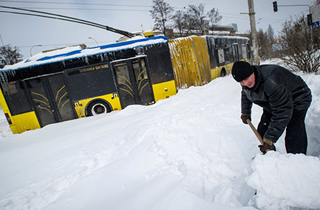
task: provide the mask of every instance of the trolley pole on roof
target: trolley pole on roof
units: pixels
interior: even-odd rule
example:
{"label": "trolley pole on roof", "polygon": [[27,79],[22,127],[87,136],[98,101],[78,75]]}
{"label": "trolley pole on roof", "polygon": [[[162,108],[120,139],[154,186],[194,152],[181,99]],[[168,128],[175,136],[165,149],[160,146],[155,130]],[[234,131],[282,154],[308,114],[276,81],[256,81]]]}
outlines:
{"label": "trolley pole on roof", "polygon": [[98,42],[93,38],[91,37],[87,37],[90,39],[94,40],[96,42],[97,46],[99,46]]}
{"label": "trolley pole on roof", "polygon": [[255,16],[254,5],[253,0],[248,0],[249,15],[250,19],[251,35],[252,39],[253,55],[253,64],[255,65],[259,65],[260,63],[260,59],[258,51],[258,47],[256,31],[256,25]]}
{"label": "trolley pole on roof", "polygon": [[43,45],[33,45],[30,50],[30,55],[32,58],[32,49],[35,47],[41,47]]}

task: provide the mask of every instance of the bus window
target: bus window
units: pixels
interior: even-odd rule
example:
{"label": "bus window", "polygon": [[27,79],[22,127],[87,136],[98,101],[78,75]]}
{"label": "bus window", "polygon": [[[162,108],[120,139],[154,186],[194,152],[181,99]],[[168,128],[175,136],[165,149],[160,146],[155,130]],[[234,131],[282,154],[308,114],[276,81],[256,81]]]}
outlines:
{"label": "bus window", "polygon": [[118,84],[120,97],[121,99],[122,108],[124,108],[129,105],[134,104],[135,104],[135,98],[131,80],[129,75],[127,63],[126,62],[122,62],[120,63],[114,64],[114,69]]}
{"label": "bus window", "polygon": [[46,83],[44,78],[36,78],[32,79],[28,79],[27,81],[30,85],[29,89],[31,96],[32,101],[33,101],[36,113],[37,113],[38,119],[42,127],[48,124],[54,123],[59,121],[55,115],[54,111],[54,107],[53,107],[48,94],[48,91],[46,91]]}
{"label": "bus window", "polygon": [[239,60],[239,47],[237,43],[233,43],[235,44],[232,44],[232,48],[233,58],[233,62],[235,62]]}
{"label": "bus window", "polygon": [[69,99],[69,98],[66,86],[62,77],[62,75],[54,75],[49,77],[48,78],[48,87],[52,93],[53,97],[51,100],[57,110],[60,115],[60,119],[63,121],[68,120],[75,119],[76,117],[75,113],[74,113],[72,105]]}
{"label": "bus window", "polygon": [[68,94],[62,74],[53,74],[45,77],[37,78],[31,78],[26,80],[31,86],[27,88],[30,92],[31,98],[40,123],[42,127],[48,124],[68,120],[75,119],[76,116],[69,98]]}
{"label": "bus window", "polygon": [[246,59],[247,57],[247,48],[246,44],[242,44],[242,59]]}
{"label": "bus window", "polygon": [[232,56],[231,48],[230,47],[226,47],[225,50],[225,64],[228,64],[232,62],[233,61]]}
{"label": "bus window", "polygon": [[146,105],[154,103],[153,97],[153,93],[151,87],[147,70],[147,68],[144,57],[139,59],[135,59],[124,61],[117,63],[113,63],[113,67],[118,85],[118,89],[120,97],[120,101],[123,109],[124,108],[129,105],[134,104],[141,104]]}
{"label": "bus window", "polygon": [[80,68],[70,69],[66,70],[67,73],[66,76],[67,83],[70,96],[74,101],[82,100],[86,98],[90,98],[107,94],[109,94],[116,91],[116,88],[114,84],[113,75],[108,63],[92,66],[88,66]]}
{"label": "bus window", "polygon": [[11,82],[2,84],[2,89],[7,103],[9,108],[12,115],[15,115],[31,111],[31,107],[28,102],[25,94],[23,85],[22,85],[21,81],[13,81]]}
{"label": "bus window", "polygon": [[145,61],[146,60],[142,59],[140,60],[136,60],[132,61],[132,63],[135,75],[136,81],[140,99],[141,104],[147,105],[153,102],[153,99],[149,81]]}
{"label": "bus window", "polygon": [[225,62],[225,54],[223,49],[218,49],[218,53],[219,63],[220,64]]}

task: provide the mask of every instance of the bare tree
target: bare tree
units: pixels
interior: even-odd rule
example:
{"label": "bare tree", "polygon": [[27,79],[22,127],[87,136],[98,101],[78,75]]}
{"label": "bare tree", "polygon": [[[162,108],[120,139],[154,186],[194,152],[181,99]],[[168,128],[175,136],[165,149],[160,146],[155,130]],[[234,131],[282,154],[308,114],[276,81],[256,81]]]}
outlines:
{"label": "bare tree", "polygon": [[183,17],[184,21],[185,25],[184,23],[185,29],[184,27],[185,35],[186,36],[188,36],[190,34],[194,34],[194,33],[197,28],[196,20],[189,14],[191,13],[186,12]]}
{"label": "bare tree", "polygon": [[275,44],[274,32],[271,26],[272,25],[269,25],[267,30],[265,33],[261,28],[257,33],[257,38],[259,50],[259,54],[262,60],[264,60],[269,59],[274,57],[273,46],[273,44]]}
{"label": "bare tree", "polygon": [[189,5],[189,9],[188,12],[191,18],[194,22],[194,28],[195,30],[199,30],[203,35],[204,33],[207,28],[205,24],[205,21],[206,15],[204,11],[205,4],[199,4],[199,6],[191,5]]}
{"label": "bare tree", "polygon": [[306,73],[315,72],[315,73],[319,72],[320,64],[320,56],[319,51],[317,54],[317,48],[312,38],[315,35],[312,35],[312,29],[308,25],[305,17],[302,16],[296,20],[290,20],[285,22],[282,30],[280,36],[280,43],[281,47],[278,52],[281,59],[286,63],[299,69]]}
{"label": "bare tree", "polygon": [[186,36],[189,34],[199,34],[199,33],[203,34],[222,19],[222,17],[219,13],[215,8],[212,8],[209,12],[205,13],[205,5],[203,4],[198,5],[200,6],[190,5],[189,5],[188,9],[183,11],[176,11],[175,15],[173,17],[174,25],[173,25],[175,29],[178,29],[181,37],[183,34]]}
{"label": "bare tree", "polygon": [[179,10],[177,11],[176,12],[174,16],[173,15],[174,28],[177,28],[179,32],[180,36],[183,36],[183,32],[186,27],[185,22],[186,24],[185,20],[185,16],[184,12],[183,12]]}
{"label": "bare tree", "polygon": [[186,11],[177,11],[175,15],[173,16],[174,28],[178,29],[180,36],[188,36],[188,35],[193,33],[194,30],[196,30],[197,26],[196,22],[192,15]]}
{"label": "bare tree", "polygon": [[271,43],[274,44],[275,42],[275,36],[274,31],[271,25],[268,25],[267,34],[268,41],[269,39]]}
{"label": "bare tree", "polygon": [[257,33],[257,37],[258,47],[259,55],[262,60],[265,60],[269,58],[268,53],[268,42],[267,33],[266,33],[262,31],[264,30],[260,29],[259,30]]}
{"label": "bare tree", "polygon": [[7,45],[0,47],[0,55],[4,61],[5,63],[5,65],[12,65],[21,61],[23,56],[21,55],[19,51],[20,51],[18,47],[14,46],[13,48],[10,44],[8,45]]}
{"label": "bare tree", "polygon": [[209,17],[211,25],[212,26],[216,25],[217,23],[221,21],[222,17],[218,11],[218,9],[212,8],[207,14]]}
{"label": "bare tree", "polygon": [[167,23],[170,19],[172,15],[171,15],[174,10],[170,5],[162,0],[153,0],[153,7],[152,5],[153,10],[150,10],[151,15],[155,22],[154,28],[158,28],[162,31],[165,36],[165,32],[167,27]]}

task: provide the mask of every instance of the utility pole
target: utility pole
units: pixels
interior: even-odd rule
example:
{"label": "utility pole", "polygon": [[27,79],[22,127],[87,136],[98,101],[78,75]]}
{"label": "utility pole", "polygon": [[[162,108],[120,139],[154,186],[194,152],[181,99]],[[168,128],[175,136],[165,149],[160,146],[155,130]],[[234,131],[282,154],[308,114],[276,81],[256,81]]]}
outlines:
{"label": "utility pole", "polygon": [[256,23],[255,18],[254,5],[253,0],[248,0],[249,15],[250,19],[251,35],[252,39],[253,55],[253,65],[259,65],[260,63],[260,59],[258,51],[258,46],[256,30]]}

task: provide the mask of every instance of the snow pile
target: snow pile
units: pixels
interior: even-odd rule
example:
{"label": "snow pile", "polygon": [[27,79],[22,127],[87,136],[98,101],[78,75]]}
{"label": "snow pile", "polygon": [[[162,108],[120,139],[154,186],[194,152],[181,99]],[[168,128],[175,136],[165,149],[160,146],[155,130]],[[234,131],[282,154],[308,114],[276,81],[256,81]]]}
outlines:
{"label": "snow pile", "polygon": [[[4,116],[0,118],[1,131],[0,140],[0,209],[23,209],[70,210],[104,209],[121,210],[125,209],[144,210],[174,210],[178,209],[193,210],[219,209],[223,210],[240,209],[272,209],[307,208],[320,209],[320,151],[319,147],[320,117],[320,75],[309,75],[301,74],[313,92],[313,100],[306,119],[307,128],[309,139],[308,156],[285,154],[283,135],[276,144],[277,151],[262,155],[257,147],[259,143],[249,127],[240,121],[240,85],[230,76],[219,78],[202,87],[194,87],[184,90],[166,100],[162,100],[151,106],[132,105],[121,111],[49,125],[44,128],[16,135],[10,134]],[[254,106],[252,118],[256,126],[262,112],[260,107]]]}
{"label": "snow pile", "polygon": [[296,155],[288,154],[284,155],[276,152],[270,152],[265,155],[257,155],[252,164],[253,173],[248,177],[248,184],[253,188],[257,189],[257,193],[253,200],[254,200],[259,209],[284,209],[288,207],[310,208],[313,209],[320,208],[320,163],[319,158],[300,154]]}
{"label": "snow pile", "polygon": [[302,76],[308,85],[312,92],[312,103],[308,111],[307,115],[306,120],[308,139],[309,140],[308,145],[308,154],[314,156],[318,156],[319,158],[320,148],[320,128],[319,124],[320,112],[320,84],[319,79],[318,79],[320,75],[309,74],[309,75],[302,74],[299,76]]}

